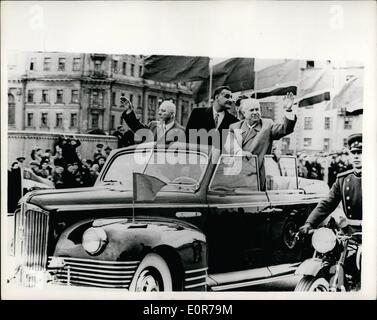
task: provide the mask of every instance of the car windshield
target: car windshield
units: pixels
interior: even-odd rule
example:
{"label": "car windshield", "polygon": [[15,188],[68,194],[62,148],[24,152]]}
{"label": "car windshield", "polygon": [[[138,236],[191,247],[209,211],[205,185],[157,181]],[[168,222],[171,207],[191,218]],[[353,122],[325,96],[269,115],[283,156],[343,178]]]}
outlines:
{"label": "car windshield", "polygon": [[215,191],[220,191],[232,193],[235,192],[251,192],[259,190],[257,159],[256,156],[248,157],[229,155],[222,155],[220,159],[210,186],[210,190]]}
{"label": "car windshield", "polygon": [[197,185],[200,181],[202,175],[208,163],[208,159],[206,155],[193,152],[163,150],[165,151],[157,151],[153,153],[149,160],[144,173],[158,178],[168,184]]}
{"label": "car windshield", "polygon": [[200,181],[208,162],[208,157],[204,154],[200,154],[195,152],[160,150],[154,151],[148,150],[143,152],[137,151],[133,153],[121,154],[112,161],[104,175],[98,183],[99,185],[114,184],[119,184],[123,190],[133,190],[133,172],[137,173],[141,173],[158,178],[167,184],[197,185]]}

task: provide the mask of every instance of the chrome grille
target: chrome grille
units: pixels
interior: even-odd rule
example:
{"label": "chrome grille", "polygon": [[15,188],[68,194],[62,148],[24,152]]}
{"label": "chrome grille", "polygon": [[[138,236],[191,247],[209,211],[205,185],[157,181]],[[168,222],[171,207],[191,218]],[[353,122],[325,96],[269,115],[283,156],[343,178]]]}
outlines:
{"label": "chrome grille", "polygon": [[207,275],[208,277],[207,270],[209,268],[201,268],[199,269],[186,270],[185,273],[185,290],[195,290],[206,291],[207,287]]}
{"label": "chrome grille", "polygon": [[[139,264],[139,261],[130,261],[126,262],[116,261],[105,261],[65,257],[49,257],[48,269],[58,283],[69,285],[114,288],[128,288]],[[64,260],[64,266],[57,269],[50,268],[51,262],[55,258]]]}
{"label": "chrome grille", "polygon": [[24,204],[20,211],[15,213],[15,257],[21,272],[21,281],[22,285],[30,287],[36,286],[38,280],[37,277],[39,271],[43,271],[46,269],[47,257],[47,243],[49,218],[49,214],[45,211],[34,209],[25,210],[25,206]]}

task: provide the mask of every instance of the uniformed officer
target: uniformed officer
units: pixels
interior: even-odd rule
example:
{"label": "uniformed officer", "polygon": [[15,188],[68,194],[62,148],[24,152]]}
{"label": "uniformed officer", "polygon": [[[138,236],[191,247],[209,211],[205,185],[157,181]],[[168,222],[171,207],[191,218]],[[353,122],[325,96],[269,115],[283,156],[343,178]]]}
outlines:
{"label": "uniformed officer", "polygon": [[310,229],[316,228],[321,222],[335,210],[341,200],[342,201],[343,209],[350,225],[361,225],[362,213],[362,141],[362,134],[354,134],[348,137],[348,144],[350,151],[353,164],[353,170],[346,171],[338,174],[337,178],[331,189],[328,197],[320,202],[311,213],[305,223],[300,229],[300,233],[307,234]]}

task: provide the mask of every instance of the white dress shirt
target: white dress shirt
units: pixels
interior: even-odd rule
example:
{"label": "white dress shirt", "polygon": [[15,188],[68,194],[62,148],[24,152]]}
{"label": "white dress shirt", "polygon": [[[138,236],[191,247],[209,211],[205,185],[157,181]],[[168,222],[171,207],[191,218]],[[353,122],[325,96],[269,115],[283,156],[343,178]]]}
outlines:
{"label": "white dress shirt", "polygon": [[224,111],[218,112],[216,111],[214,107],[213,108],[213,118],[215,122],[216,125],[216,117],[218,114],[216,129],[218,129],[218,128],[222,122],[224,118],[225,114],[225,112]]}

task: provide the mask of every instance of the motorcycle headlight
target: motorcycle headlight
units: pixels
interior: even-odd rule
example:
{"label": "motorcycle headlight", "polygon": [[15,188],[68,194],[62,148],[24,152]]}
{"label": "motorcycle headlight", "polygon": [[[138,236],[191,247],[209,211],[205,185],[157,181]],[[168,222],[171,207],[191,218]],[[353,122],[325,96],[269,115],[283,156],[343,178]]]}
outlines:
{"label": "motorcycle headlight", "polygon": [[85,250],[91,255],[95,255],[100,253],[105,247],[108,242],[106,233],[103,228],[97,228],[91,227],[84,232],[82,240],[82,245]]}
{"label": "motorcycle headlight", "polygon": [[319,229],[314,231],[312,238],[312,244],[315,250],[321,253],[325,253],[330,251],[335,247],[336,243],[336,236],[332,230],[327,228],[321,228]]}

